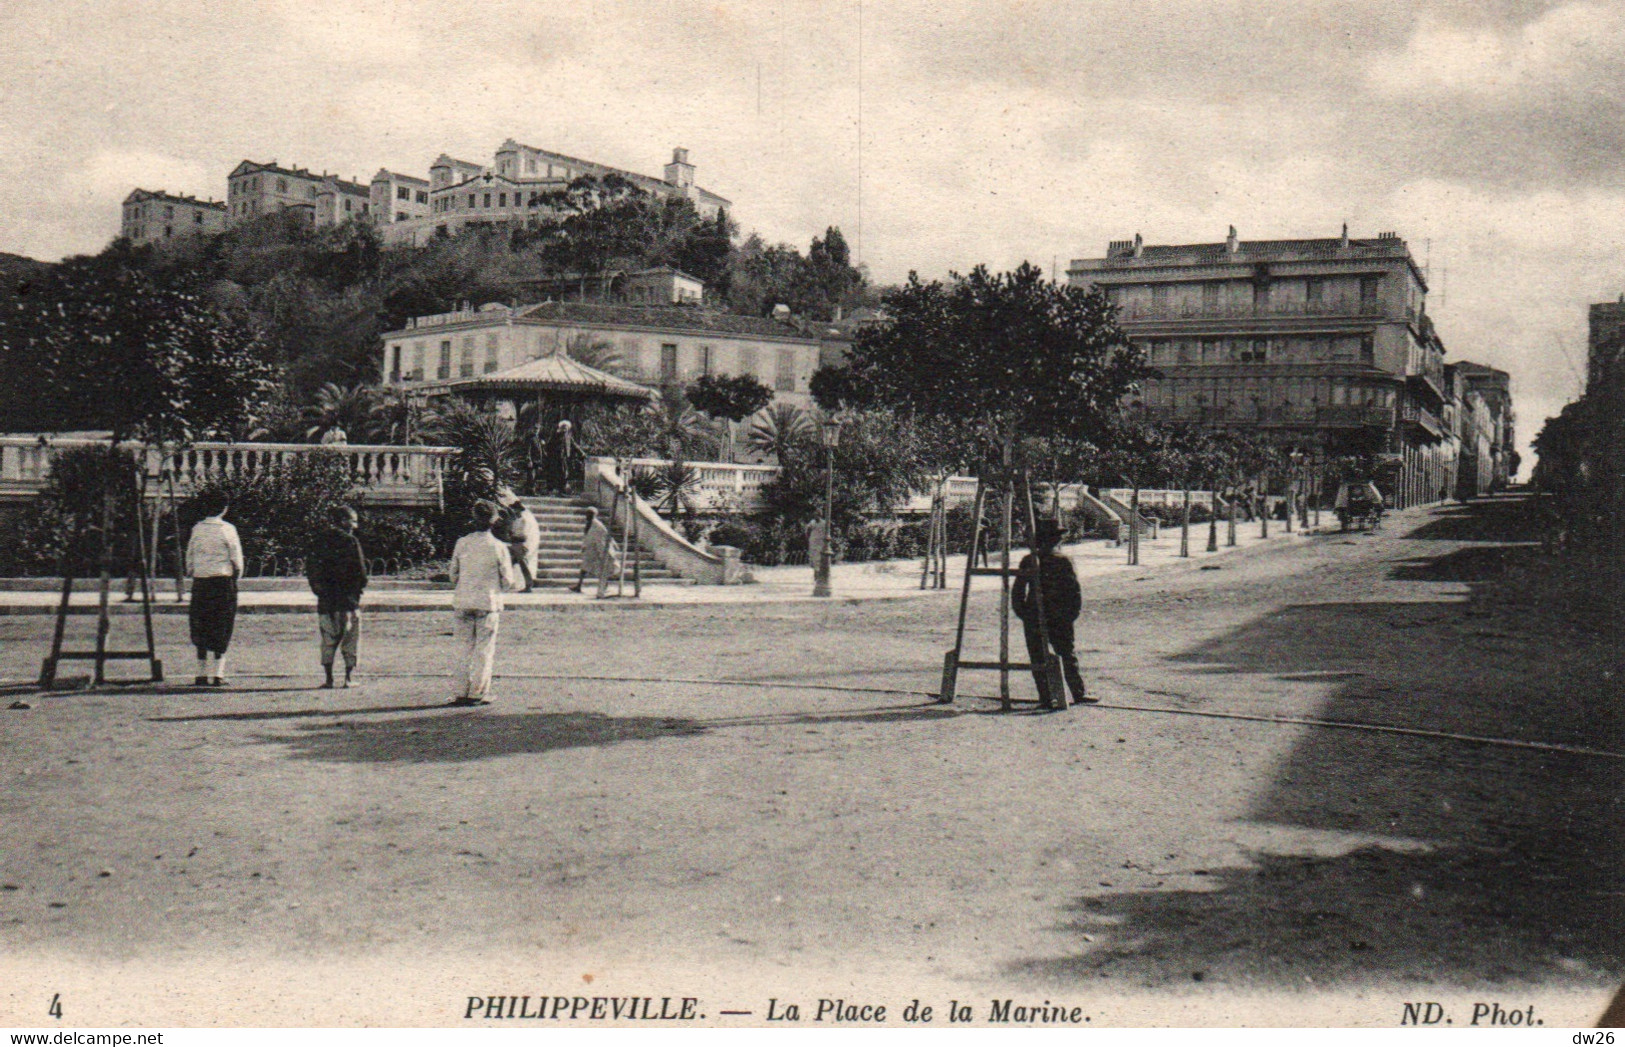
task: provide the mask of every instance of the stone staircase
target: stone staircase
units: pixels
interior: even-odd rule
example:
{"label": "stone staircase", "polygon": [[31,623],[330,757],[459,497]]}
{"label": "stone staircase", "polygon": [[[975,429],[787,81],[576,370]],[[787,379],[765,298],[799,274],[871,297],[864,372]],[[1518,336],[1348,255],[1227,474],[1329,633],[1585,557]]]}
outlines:
{"label": "stone staircase", "polygon": [[[587,503],[580,499],[565,497],[528,496],[522,499],[536,517],[541,531],[536,587],[555,589],[573,586],[579,574],[581,546],[586,518]],[[637,549],[632,552],[639,559],[641,580],[645,583],[681,583],[685,580],[664,567],[647,550]],[[611,527],[618,549],[622,536],[618,529]],[[627,581],[631,582],[632,566],[630,560],[627,566]]]}

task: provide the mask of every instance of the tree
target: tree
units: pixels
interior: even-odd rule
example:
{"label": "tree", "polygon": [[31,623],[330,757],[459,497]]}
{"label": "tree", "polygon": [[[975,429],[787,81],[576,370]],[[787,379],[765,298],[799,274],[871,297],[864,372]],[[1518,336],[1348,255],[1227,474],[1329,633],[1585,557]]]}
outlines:
{"label": "tree", "polygon": [[628,365],[627,358],[612,341],[583,332],[570,338],[566,344],[565,352],[568,357],[595,369],[620,377],[629,377],[633,368]]}
{"label": "tree", "polygon": [[1115,309],[1101,291],[1051,284],[1040,269],[1025,263],[1013,272],[993,276],[982,266],[948,283],[922,283],[916,274],[883,301],[887,319],[859,332],[851,352],[849,388],[864,400],[925,418],[953,419],[990,427],[1007,446],[1021,435],[1051,435],[1083,440],[1098,439],[1119,413],[1119,400],[1148,373],[1142,351],[1126,340],[1116,323]]}
{"label": "tree", "polygon": [[814,428],[805,411],[793,404],[779,403],[755,415],[746,434],[747,445],[752,451],[771,456],[780,463],[788,459],[797,448],[813,441]]}
{"label": "tree", "polygon": [[[869,514],[890,514],[924,483],[928,472],[921,450],[921,432],[914,424],[888,410],[849,412],[844,418],[839,441],[834,450],[834,533],[843,533],[863,524]],[[823,514],[827,480],[827,452],[817,440],[808,439],[787,446],[780,457],[780,471],[762,487],[761,496],[767,514],[794,527]]]}
{"label": "tree", "polygon": [[749,374],[735,376],[706,374],[699,377],[686,388],[685,395],[695,409],[716,421],[720,421],[725,428],[726,459],[732,461],[734,445],[734,426],[745,418],[766,407],[774,398],[773,390]]}
{"label": "tree", "polygon": [[572,272],[584,275],[602,273],[617,262],[640,261],[659,238],[662,227],[660,205],[630,181],[610,173],[602,178],[583,176],[572,181],[567,188],[547,195],[543,203],[562,214],[542,255],[556,273]]}
{"label": "tree", "polygon": [[348,440],[361,443],[370,440],[378,420],[379,396],[373,388],[359,384],[343,387],[329,381],[318,389],[313,400],[302,412],[305,423],[304,438],[312,442],[318,442],[328,433],[336,429],[342,431]]}
{"label": "tree", "polygon": [[861,270],[851,267],[849,253],[839,229],[830,226],[822,238],[814,238],[807,257],[789,244],[768,245],[755,233],[733,252],[728,300],[737,312],[767,315],[777,304],[787,305],[796,314],[823,321],[832,320],[836,307],[853,307],[861,298],[866,281]]}
{"label": "tree", "polygon": [[214,435],[228,439],[246,434],[275,391],[277,371],[267,360],[264,343],[253,326],[241,317],[215,311],[188,293],[159,287],[117,254],[99,259],[76,258],[60,264],[0,314],[0,365],[8,376],[0,395],[0,425],[9,431],[91,429],[107,430],[113,442],[139,438],[155,443],[178,443]]}
{"label": "tree", "polygon": [[724,419],[736,423],[766,407],[774,398],[774,391],[752,375],[747,374],[735,376],[706,374],[699,377],[687,386],[685,393],[690,404],[697,410],[715,419]]}
{"label": "tree", "polygon": [[714,219],[697,224],[691,229],[670,260],[675,267],[705,282],[708,301],[728,301],[731,288],[731,274],[729,266],[734,228],[725,211],[719,210]]}
{"label": "tree", "polygon": [[448,465],[451,478],[461,495],[469,499],[494,497],[496,489],[515,480],[521,463],[522,447],[513,422],[501,417],[493,410],[482,408],[456,398],[448,398],[437,412],[436,424],[431,434],[438,442],[458,449]]}

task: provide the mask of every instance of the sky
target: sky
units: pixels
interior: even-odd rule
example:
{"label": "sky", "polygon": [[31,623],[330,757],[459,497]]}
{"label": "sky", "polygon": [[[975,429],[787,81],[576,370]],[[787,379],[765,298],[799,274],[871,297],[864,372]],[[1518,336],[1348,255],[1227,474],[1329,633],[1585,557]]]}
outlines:
{"label": "sky", "polygon": [[1243,240],[1398,232],[1431,276],[1430,308],[1451,360],[1470,360],[1510,370],[1522,444],[1583,387],[1587,305],[1625,293],[1625,2],[1326,0],[776,0],[515,2],[511,0],[10,0],[0,7],[0,250],[46,259],[101,249],[117,231],[120,199],[134,186],[224,198],[226,173],[244,157],[368,179],[381,167],[422,175],[440,152],[486,164],[504,138],[657,176],[675,146],[688,148],[701,185],[732,200],[742,230],[799,245],[837,225],[878,282],[1031,262],[1060,270],[1138,232],[1149,243],[1219,242],[1233,224]]}

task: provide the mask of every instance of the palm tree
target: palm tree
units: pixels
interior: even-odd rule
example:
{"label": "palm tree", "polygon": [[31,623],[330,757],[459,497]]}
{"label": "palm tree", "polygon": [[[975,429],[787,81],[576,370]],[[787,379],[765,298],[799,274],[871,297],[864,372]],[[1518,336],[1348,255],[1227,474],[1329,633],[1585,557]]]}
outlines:
{"label": "palm tree", "polygon": [[636,494],[645,501],[653,504],[657,512],[663,512],[674,521],[679,514],[691,515],[701,488],[701,475],[693,466],[680,460],[674,460],[655,468],[634,469],[628,483]]}
{"label": "palm tree", "polygon": [[720,436],[715,425],[701,413],[693,409],[680,387],[672,386],[663,388],[655,406],[656,418],[667,457],[674,458],[715,456],[720,446]]}
{"label": "palm tree", "polygon": [[512,482],[520,464],[521,446],[513,422],[488,409],[483,409],[457,398],[448,398],[438,412],[433,434],[438,442],[459,449],[449,465],[454,479],[465,485],[478,497],[492,497],[497,487]]}
{"label": "palm tree", "polygon": [[346,388],[332,382],[325,382],[316,392],[312,402],[303,409],[302,414],[305,424],[305,439],[314,441],[318,440],[334,429],[342,430],[345,434],[363,438],[368,431],[377,399],[377,392],[370,387],[359,383]]}
{"label": "palm tree", "polygon": [[571,338],[566,345],[565,352],[568,357],[588,366],[622,378],[634,378],[638,369],[635,364],[630,364],[621,350],[608,340],[594,337],[587,333],[581,333]]}
{"label": "palm tree", "polygon": [[373,406],[363,432],[369,441],[397,446],[422,444],[432,431],[435,425],[434,410],[421,400],[395,386],[377,392]]}
{"label": "palm tree", "polygon": [[777,403],[752,417],[746,439],[749,447],[756,452],[771,455],[781,464],[798,449],[810,442],[814,435],[814,427],[806,412],[792,404]]}

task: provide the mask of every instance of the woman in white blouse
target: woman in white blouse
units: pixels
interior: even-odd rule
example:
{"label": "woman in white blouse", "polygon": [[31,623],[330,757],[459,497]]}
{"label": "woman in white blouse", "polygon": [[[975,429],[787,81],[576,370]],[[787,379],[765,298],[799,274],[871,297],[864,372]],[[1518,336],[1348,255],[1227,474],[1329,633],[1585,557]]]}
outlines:
{"label": "woman in white blouse", "polygon": [[224,660],[232,637],[237,606],[237,579],[243,574],[244,562],[240,539],[234,526],[223,519],[230,503],[220,492],[207,492],[199,498],[204,517],[193,527],[186,551],[187,572],[193,579],[189,612],[191,641],[197,652],[198,668],[194,685],[224,687]]}

